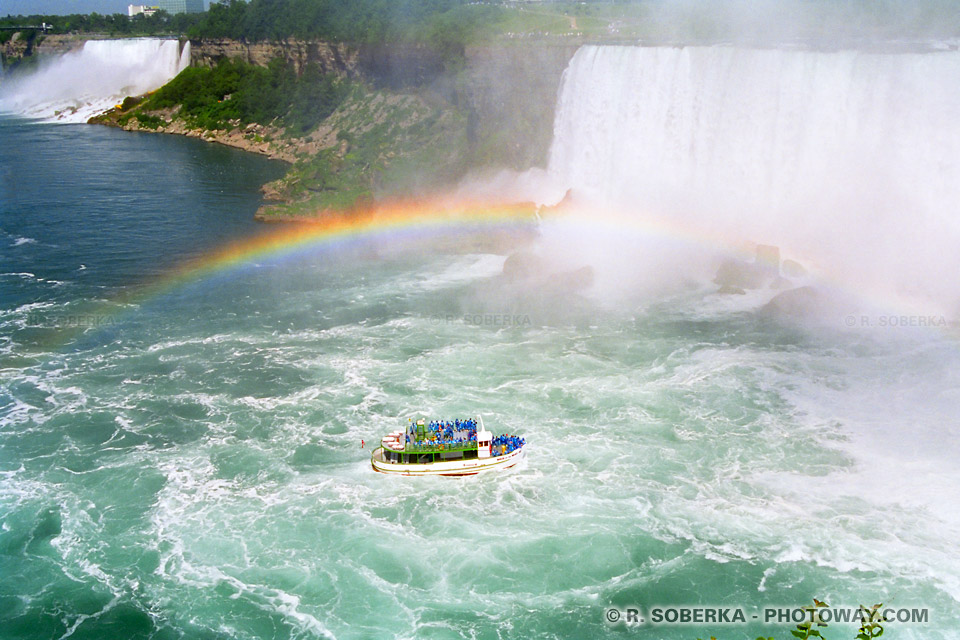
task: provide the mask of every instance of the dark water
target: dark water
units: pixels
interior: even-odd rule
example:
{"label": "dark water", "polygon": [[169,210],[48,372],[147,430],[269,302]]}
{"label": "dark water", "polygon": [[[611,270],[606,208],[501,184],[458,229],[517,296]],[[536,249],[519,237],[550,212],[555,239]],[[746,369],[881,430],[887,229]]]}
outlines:
{"label": "dark water", "polygon": [[37,282],[62,282],[70,285],[42,287],[45,300],[135,284],[213,246],[259,231],[252,217],[259,204],[259,185],[283,174],[282,164],[223,147],[180,137],[125,132],[104,127],[80,125],[57,126],[0,118],[0,271],[33,275],[18,278],[7,275],[0,279],[0,295],[6,303],[37,302]]}

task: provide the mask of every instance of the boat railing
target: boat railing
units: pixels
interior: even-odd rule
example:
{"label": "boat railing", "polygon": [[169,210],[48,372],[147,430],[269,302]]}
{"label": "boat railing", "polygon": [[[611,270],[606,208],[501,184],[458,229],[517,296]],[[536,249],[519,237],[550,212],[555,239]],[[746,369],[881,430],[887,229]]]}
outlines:
{"label": "boat railing", "polygon": [[403,450],[404,453],[425,453],[448,452],[466,451],[477,450],[477,443],[474,441],[463,443],[433,443],[418,445],[411,443],[406,443],[405,447]]}

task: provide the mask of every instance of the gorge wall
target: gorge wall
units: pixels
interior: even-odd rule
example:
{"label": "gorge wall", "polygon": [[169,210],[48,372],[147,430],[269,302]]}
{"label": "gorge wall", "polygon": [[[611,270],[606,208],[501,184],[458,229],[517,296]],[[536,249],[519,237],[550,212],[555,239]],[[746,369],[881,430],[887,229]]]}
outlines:
{"label": "gorge wall", "polygon": [[7,41],[0,44],[0,62],[4,68],[20,62],[27,58],[63,54],[74,50],[81,49],[88,40],[101,39],[105,36],[98,36],[94,34],[57,34],[47,35],[35,34],[29,31],[15,32]]}
{"label": "gorge wall", "polygon": [[[467,114],[474,155],[479,165],[504,165],[517,169],[545,165],[547,152],[552,135],[557,92],[563,72],[580,44],[561,41],[523,42],[497,42],[468,47],[458,68],[451,71],[437,52],[422,46],[351,45],[320,41],[286,40],[267,42],[249,42],[225,39],[189,40],[191,66],[212,67],[221,59],[239,59],[251,64],[265,66],[273,59],[281,58],[300,71],[309,64],[317,64],[323,72],[366,81],[397,91],[426,92],[450,103]],[[88,40],[107,39],[94,34],[42,35],[30,39],[24,34],[0,45],[5,67],[31,57],[35,60],[82,49]]]}
{"label": "gorge wall", "polygon": [[506,44],[499,43],[466,48],[466,67],[457,75],[455,102],[469,114],[478,164],[498,165],[518,169],[546,165],[547,154],[552,137],[557,96],[563,74],[580,45],[554,42]]}
{"label": "gorge wall", "polygon": [[283,59],[300,71],[308,64],[317,64],[324,72],[367,81],[398,91],[427,91],[465,111],[469,119],[471,139],[478,164],[498,164],[517,169],[544,165],[551,138],[557,93],[563,72],[580,45],[562,42],[494,43],[466,48],[462,68],[451,71],[437,52],[422,46],[350,45],[317,41],[286,40],[269,42],[218,40],[191,40],[191,65],[209,67],[224,59],[239,59],[251,64],[264,66],[277,57]]}

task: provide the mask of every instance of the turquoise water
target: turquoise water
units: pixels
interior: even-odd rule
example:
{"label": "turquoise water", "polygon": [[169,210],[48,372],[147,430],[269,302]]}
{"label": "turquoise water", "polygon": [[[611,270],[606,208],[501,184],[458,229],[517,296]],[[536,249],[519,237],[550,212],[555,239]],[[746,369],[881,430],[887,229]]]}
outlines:
{"label": "turquoise water", "polygon": [[[646,626],[633,629],[604,622],[607,609],[664,605],[741,606],[751,615],[768,606],[802,606],[816,597],[836,605],[880,602],[930,608],[931,623],[890,628],[885,638],[950,638],[960,591],[960,556],[955,429],[960,358],[954,344],[938,335],[788,330],[717,299],[707,284],[653,298],[596,301],[591,296],[512,287],[499,280],[503,255],[386,252],[382,243],[252,264],[138,305],[108,302],[180,262],[260,229],[249,221],[258,204],[257,185],[283,171],[277,165],[192,140],[87,127],[0,122],[0,416],[0,638],[680,638],[788,636],[789,624]],[[482,414],[489,428],[526,436],[529,457],[512,472],[466,479],[386,477],[372,472],[360,441],[373,442],[416,412],[443,417]],[[81,315],[79,334],[69,318],[91,300],[105,301],[96,318]],[[498,314],[520,316],[515,327],[482,317]],[[827,636],[854,637],[848,626]]]}

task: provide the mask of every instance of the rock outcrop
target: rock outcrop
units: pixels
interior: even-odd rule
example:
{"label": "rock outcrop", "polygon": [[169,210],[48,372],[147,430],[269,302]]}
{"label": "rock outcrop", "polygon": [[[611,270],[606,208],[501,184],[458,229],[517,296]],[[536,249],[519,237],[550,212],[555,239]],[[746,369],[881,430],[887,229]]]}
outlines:
{"label": "rock outcrop", "polygon": [[356,77],[360,72],[360,51],[342,43],[332,43],[320,41],[305,41],[292,39],[269,42],[248,42],[226,39],[206,39],[204,40],[191,40],[191,65],[199,67],[213,67],[220,61],[226,59],[240,60],[258,66],[265,66],[274,58],[281,58],[291,65],[300,73],[309,64],[316,64],[325,73],[331,73],[341,76]]}
{"label": "rock outcrop", "polygon": [[288,138],[283,136],[284,131],[282,128],[252,123],[243,128],[238,121],[231,122],[234,128],[227,130],[204,130],[189,127],[184,120],[176,117],[176,109],[169,109],[147,114],[159,118],[161,124],[144,126],[135,115],[121,125],[120,117],[123,112],[117,107],[91,119],[88,123],[115,126],[128,131],[138,131],[179,135],[217,143],[291,163],[295,162],[299,154],[315,152],[312,141],[308,139]]}
{"label": "rock outcrop", "polygon": [[478,165],[488,164],[522,170],[535,166],[545,166],[552,136],[557,94],[562,74],[581,43],[571,42],[539,42],[528,44],[494,44],[466,47],[466,65],[456,84],[454,100],[468,113],[470,135]]}
{"label": "rock outcrop", "polygon": [[80,35],[68,34],[58,34],[42,35],[29,31],[14,33],[8,41],[0,45],[0,56],[4,67],[11,66],[33,55],[38,57],[63,54],[82,48],[85,42],[89,40],[104,38],[93,34]]}
{"label": "rock outcrop", "polygon": [[544,261],[533,253],[525,251],[512,254],[506,259],[502,268],[503,277],[510,281],[515,281],[534,277],[543,273],[545,269]]}
{"label": "rock outcrop", "polygon": [[806,269],[798,262],[788,259],[783,261],[782,268],[783,275],[789,278],[797,278],[804,277],[807,273]]}
{"label": "rock outcrop", "polygon": [[761,316],[774,319],[803,319],[818,315],[826,303],[826,297],[810,285],[785,291],[777,295],[758,311]]}
{"label": "rock outcrop", "polygon": [[764,283],[764,271],[755,264],[737,260],[729,259],[720,264],[713,282],[720,285],[720,293],[745,293],[745,289],[755,289],[761,287]]}
{"label": "rock outcrop", "polygon": [[[725,261],[718,268],[714,283],[720,285],[719,293],[728,294],[743,294],[749,289],[758,289],[766,286],[774,289],[783,288],[789,285],[789,281],[781,276],[780,248],[772,245],[756,245],[754,262],[730,259]],[[783,265],[790,264],[789,270],[790,274],[805,274],[803,267],[794,261],[788,260]],[[786,274],[790,277],[799,277]]]}
{"label": "rock outcrop", "polygon": [[30,43],[22,32],[16,32],[5,42],[0,47],[0,61],[4,68],[29,55]]}
{"label": "rock outcrop", "polygon": [[529,251],[525,250],[509,255],[505,261],[502,270],[502,279],[509,284],[523,283],[525,287],[532,286],[539,289],[559,293],[580,291],[588,288],[593,284],[595,277],[594,268],[588,265],[569,271],[560,271],[553,267],[544,259]]}
{"label": "rock outcrop", "polygon": [[854,310],[848,301],[839,298],[835,295],[811,286],[803,286],[779,293],[757,312],[759,317],[787,325],[820,326],[840,329],[852,327],[851,320],[856,317],[851,315]]}

